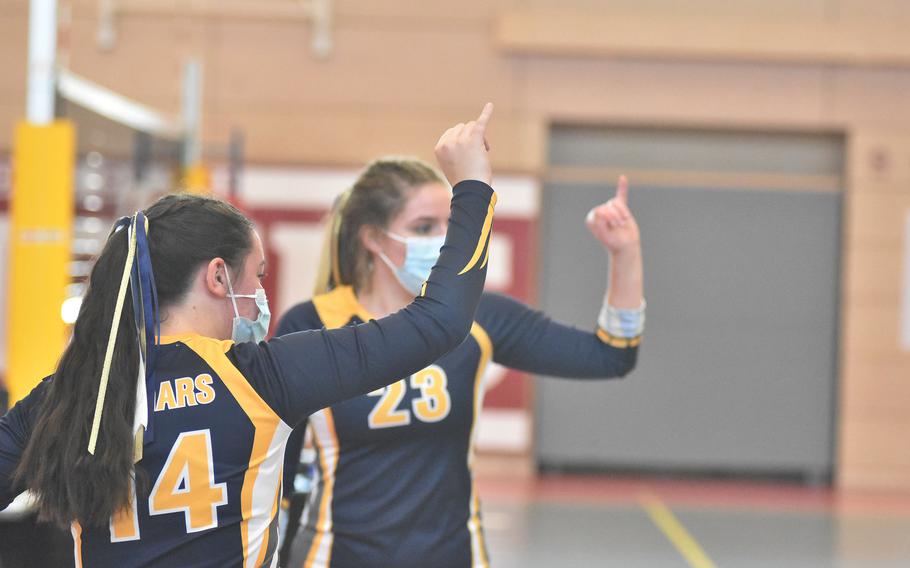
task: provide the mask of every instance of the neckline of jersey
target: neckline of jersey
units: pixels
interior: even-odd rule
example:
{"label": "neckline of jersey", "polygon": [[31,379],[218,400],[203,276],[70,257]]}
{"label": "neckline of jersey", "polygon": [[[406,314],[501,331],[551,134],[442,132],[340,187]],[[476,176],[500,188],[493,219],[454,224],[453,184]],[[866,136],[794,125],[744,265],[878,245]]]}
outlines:
{"label": "neckline of jersey", "polygon": [[376,318],[360,303],[360,302],[355,293],[353,287],[349,285],[340,286],[331,291],[330,293],[335,292],[342,296],[350,313],[360,318],[363,322],[367,322]]}
{"label": "neckline of jersey", "polygon": [[182,333],[179,333],[159,336],[158,344],[160,345],[171,344],[196,339],[208,340],[220,342],[225,341],[211,337],[192,332],[186,332]]}

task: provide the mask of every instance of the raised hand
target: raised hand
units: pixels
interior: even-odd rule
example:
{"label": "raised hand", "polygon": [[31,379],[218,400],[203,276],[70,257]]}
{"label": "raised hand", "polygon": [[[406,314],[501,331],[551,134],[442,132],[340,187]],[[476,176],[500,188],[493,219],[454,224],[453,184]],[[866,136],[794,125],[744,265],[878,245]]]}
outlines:
{"label": "raised hand", "polygon": [[485,137],[487,127],[493,111],[493,103],[487,103],[476,120],[465,123],[461,123],[447,130],[440,138],[435,148],[435,154],[438,162],[447,179],[453,186],[462,181],[470,179],[479,180],[491,185],[492,177],[492,171],[488,155],[489,147]]}
{"label": "raised hand", "polygon": [[585,221],[587,226],[594,236],[614,255],[628,250],[637,249],[640,245],[640,238],[638,225],[628,206],[628,182],[626,176],[620,176],[617,186],[616,195],[606,202],[591,209],[588,214]]}

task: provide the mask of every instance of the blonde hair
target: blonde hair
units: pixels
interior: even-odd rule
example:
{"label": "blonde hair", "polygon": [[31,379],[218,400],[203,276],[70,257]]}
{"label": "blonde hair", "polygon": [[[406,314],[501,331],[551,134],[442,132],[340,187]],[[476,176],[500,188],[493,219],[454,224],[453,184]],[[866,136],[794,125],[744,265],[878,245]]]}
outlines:
{"label": "blonde hair", "polygon": [[318,294],[327,292],[337,286],[350,285],[360,291],[369,280],[373,267],[372,256],[362,245],[359,237],[362,226],[386,228],[393,218],[402,211],[413,189],[428,183],[447,184],[444,177],[435,168],[416,158],[404,157],[383,157],[370,163],[352,186],[336,200],[327,223],[314,292]]}

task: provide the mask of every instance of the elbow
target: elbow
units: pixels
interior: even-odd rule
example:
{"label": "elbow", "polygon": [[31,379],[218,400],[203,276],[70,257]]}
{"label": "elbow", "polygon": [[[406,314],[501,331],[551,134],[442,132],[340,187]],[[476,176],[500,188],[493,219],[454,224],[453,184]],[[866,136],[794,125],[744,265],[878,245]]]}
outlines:
{"label": "elbow", "polygon": [[619,368],[616,374],[616,378],[625,379],[634,369],[636,364],[632,364],[623,366]]}
{"label": "elbow", "polygon": [[467,337],[470,333],[473,322],[469,320],[462,322],[460,321],[450,327],[447,334],[447,352],[459,346]]}
{"label": "elbow", "polygon": [[421,297],[410,307],[412,315],[416,318],[412,321],[421,330],[425,343],[425,347],[437,357],[449,352],[463,342],[470,332],[473,324],[474,308],[466,309],[462,303],[455,298],[443,298]]}
{"label": "elbow", "polygon": [[448,352],[460,345],[470,333],[473,323],[473,319],[462,310],[453,307],[447,311],[444,323],[441,327],[443,331],[442,341],[444,344],[444,351]]}
{"label": "elbow", "polygon": [[638,347],[626,349],[629,353],[615,364],[612,376],[619,378],[625,378],[637,367],[637,361]]}

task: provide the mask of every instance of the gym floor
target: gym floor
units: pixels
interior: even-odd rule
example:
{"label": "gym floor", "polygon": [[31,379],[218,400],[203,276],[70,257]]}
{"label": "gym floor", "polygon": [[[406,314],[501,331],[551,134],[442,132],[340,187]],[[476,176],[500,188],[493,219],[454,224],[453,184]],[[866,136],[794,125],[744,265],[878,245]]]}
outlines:
{"label": "gym floor", "polygon": [[910,566],[910,494],[833,492],[829,489],[771,483],[716,481],[676,481],[605,477],[554,476],[517,478],[484,474],[478,477],[491,563],[495,568],[577,567],[722,568],[794,567],[803,568],[893,568]]}
{"label": "gym floor", "polygon": [[[492,568],[578,568],[601,567],[690,568],[905,568],[910,566],[910,493],[834,491],[830,489],[768,482],[688,481],[618,476],[537,475],[480,470],[476,481],[483,503],[483,515]],[[0,523],[0,568],[71,566],[71,542],[68,533],[43,525],[7,521]]]}

